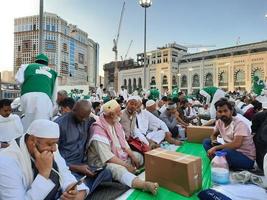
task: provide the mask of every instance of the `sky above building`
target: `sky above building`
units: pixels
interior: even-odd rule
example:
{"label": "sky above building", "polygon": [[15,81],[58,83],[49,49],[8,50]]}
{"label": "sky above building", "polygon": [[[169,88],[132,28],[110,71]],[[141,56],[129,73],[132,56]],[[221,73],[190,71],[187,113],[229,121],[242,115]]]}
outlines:
{"label": "sky above building", "polygon": [[[147,51],[152,50],[165,44],[175,42],[183,45],[216,45],[215,49],[225,47],[236,45],[237,39],[242,44],[267,40],[267,18],[264,17],[267,12],[267,0],[159,0],[152,0],[153,4],[147,11]],[[55,13],[70,23],[75,24],[80,28],[88,33],[90,38],[99,43],[100,49],[99,65],[101,74],[103,74],[102,69],[103,64],[114,60],[113,43],[113,38],[116,37],[123,0],[44,0],[44,11]],[[2,0],[0,10],[0,23],[1,27],[0,42],[0,70],[13,70],[14,22],[14,18],[26,16],[34,15],[39,13],[39,0]],[[119,59],[126,54],[130,41],[133,40],[129,53],[128,58],[135,58],[137,53],[143,52],[144,30],[144,9],[139,6],[138,0],[126,0],[126,5],[120,35],[118,46],[118,51]],[[201,49],[191,49],[192,52]]]}

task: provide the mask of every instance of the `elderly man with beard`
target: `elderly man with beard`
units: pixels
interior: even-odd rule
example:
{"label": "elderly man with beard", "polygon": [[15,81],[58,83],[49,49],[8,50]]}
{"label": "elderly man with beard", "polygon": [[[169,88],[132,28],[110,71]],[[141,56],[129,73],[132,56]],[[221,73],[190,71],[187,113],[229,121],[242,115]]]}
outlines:
{"label": "elderly man with beard", "polygon": [[165,122],[158,118],[148,111],[147,110],[143,110],[141,109],[142,103],[140,100],[137,108],[137,112],[136,116],[137,116],[136,124],[134,132],[134,138],[138,138],[141,141],[147,145],[149,145],[152,149],[157,147],[161,145],[159,144],[165,140],[169,143],[177,145],[181,145],[181,141],[177,140],[174,138],[172,138],[172,135],[167,126]]}
{"label": "elderly man with beard", "polygon": [[125,133],[126,139],[127,141],[131,135],[133,138],[134,133],[134,129],[136,124],[136,112],[138,104],[138,102],[140,99],[140,97],[138,96],[131,96],[127,101],[126,107],[122,112],[121,118],[120,122]]}
{"label": "elderly man with beard", "polygon": [[143,158],[141,154],[132,151],[129,146],[125,138],[125,134],[119,122],[121,115],[121,109],[119,104],[115,100],[111,100],[103,105],[103,114],[101,114],[99,118],[91,127],[91,131],[93,134],[89,141],[88,156],[89,165],[95,165],[101,167],[106,166],[112,173],[113,178],[121,183],[133,188],[139,189],[150,192],[153,194],[156,194],[159,184],[141,180],[136,176],[134,174],[137,168],[143,165]]}
{"label": "elderly man with beard", "polygon": [[64,160],[59,153],[57,149],[57,144],[59,136],[59,128],[57,124],[51,121],[44,119],[40,119],[32,122],[28,129],[27,133],[21,137],[11,142],[9,147],[0,152],[0,199],[11,200],[17,199],[32,200],[54,200],[58,199],[67,200],[73,200],[84,199],[89,190],[84,184],[78,186],[73,188],[72,187],[76,181],[75,177],[71,173],[66,165]]}
{"label": "elderly man with beard", "polygon": [[161,113],[160,113],[158,109],[157,111],[157,103],[153,100],[148,100],[146,103],[146,110],[148,111],[158,118],[159,118]]}
{"label": "elderly man with beard", "polygon": [[[256,153],[255,147],[252,136],[248,127],[240,118],[233,116],[233,107],[231,103],[225,99],[221,99],[215,103],[215,107],[217,112],[217,116],[218,120],[216,122],[215,128],[213,133],[210,139],[206,139],[203,141],[203,145],[208,154],[208,156],[213,157],[216,151],[222,151],[227,153],[226,158],[230,168],[233,169],[252,169],[255,161]],[[225,143],[226,144],[218,144],[216,139],[219,134],[221,135]]]}

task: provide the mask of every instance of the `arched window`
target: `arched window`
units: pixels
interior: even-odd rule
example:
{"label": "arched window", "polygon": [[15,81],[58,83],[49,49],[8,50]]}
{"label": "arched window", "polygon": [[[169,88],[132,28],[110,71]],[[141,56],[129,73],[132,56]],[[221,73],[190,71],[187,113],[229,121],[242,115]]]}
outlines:
{"label": "arched window", "polygon": [[163,76],[162,84],[164,85],[168,84],[168,79],[166,75]]}
{"label": "arched window", "polygon": [[128,92],[131,93],[132,93],[132,86],[131,79],[128,79]]}
{"label": "arched window", "polygon": [[187,87],[188,86],[187,83],[187,76],[185,75],[184,74],[181,78],[181,87]]}
{"label": "arched window", "polygon": [[127,81],[128,80],[124,79],[124,87],[127,88]]}
{"label": "arched window", "polygon": [[228,78],[226,72],[227,71],[224,71],[220,72],[218,76],[219,82],[219,86],[227,86],[228,85],[227,81],[228,83]]}
{"label": "arched window", "polygon": [[200,87],[200,82],[199,75],[198,74],[194,74],[193,76],[192,87]]}
{"label": "arched window", "polygon": [[138,88],[141,89],[142,89],[142,79],[140,78],[138,78]]}
{"label": "arched window", "polygon": [[205,77],[205,86],[213,86],[213,77],[212,73],[207,73]]}
{"label": "arched window", "polygon": [[136,77],[135,79],[134,77],[133,82],[133,91],[135,91],[137,87]]}
{"label": "arched window", "polygon": [[245,71],[240,69],[236,71],[234,75],[234,85],[236,86],[245,85]]}
{"label": "arched window", "polygon": [[255,69],[252,73],[252,81],[254,77],[255,76],[259,77],[259,80],[262,80],[263,78],[263,74],[261,70],[259,69]]}
{"label": "arched window", "polygon": [[151,76],[151,81],[150,85],[152,86],[153,84],[153,86],[156,85],[156,81],[154,75],[152,78]]}

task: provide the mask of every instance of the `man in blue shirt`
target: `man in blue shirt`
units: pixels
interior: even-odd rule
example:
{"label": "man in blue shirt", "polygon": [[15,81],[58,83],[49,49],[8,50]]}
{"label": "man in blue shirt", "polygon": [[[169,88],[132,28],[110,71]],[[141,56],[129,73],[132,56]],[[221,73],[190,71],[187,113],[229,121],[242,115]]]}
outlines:
{"label": "man in blue shirt", "polygon": [[75,177],[79,179],[85,175],[89,176],[85,181],[86,185],[90,188],[91,193],[100,183],[105,182],[111,181],[112,177],[111,172],[105,169],[98,174],[94,172],[95,168],[91,166],[88,166],[85,155],[86,149],[86,144],[89,137],[89,131],[90,125],[95,121],[92,119],[88,119],[91,112],[91,106],[89,102],[85,100],[79,100],[74,106],[72,112],[66,114],[56,119],[55,122],[59,125],[60,129],[60,134],[58,146],[60,152],[62,156],[66,161],[67,164]]}

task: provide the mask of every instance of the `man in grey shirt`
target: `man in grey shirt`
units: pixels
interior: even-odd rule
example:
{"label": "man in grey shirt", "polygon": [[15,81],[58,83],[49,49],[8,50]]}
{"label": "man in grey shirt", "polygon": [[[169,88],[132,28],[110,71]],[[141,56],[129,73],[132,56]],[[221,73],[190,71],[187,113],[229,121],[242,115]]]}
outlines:
{"label": "man in grey shirt", "polygon": [[178,138],[178,130],[177,123],[178,125],[177,119],[178,111],[177,113],[177,108],[175,103],[168,103],[168,104],[165,111],[161,113],[159,118],[163,121],[164,121],[167,126],[172,134],[172,137],[176,138],[177,136]]}
{"label": "man in grey shirt", "polygon": [[122,112],[120,123],[121,124],[123,129],[125,133],[126,140],[128,140],[130,137],[131,135],[133,138],[134,132],[134,131],[136,124],[136,112],[138,104],[138,102],[140,99],[140,97],[138,96],[132,96],[128,98],[127,102],[126,107]]}
{"label": "man in grey shirt", "polygon": [[112,176],[110,171],[105,169],[98,174],[94,173],[95,168],[91,166],[89,167],[87,163],[85,154],[86,150],[86,144],[89,137],[89,130],[90,126],[95,120],[89,117],[91,110],[91,106],[89,102],[85,100],[79,100],[74,106],[72,112],[64,114],[64,115],[56,119],[55,122],[59,125],[60,129],[60,134],[58,146],[60,153],[65,160],[70,169],[75,177],[79,179],[85,175],[89,176],[85,179],[85,184],[89,187],[91,192],[102,182],[107,182],[112,180]]}

